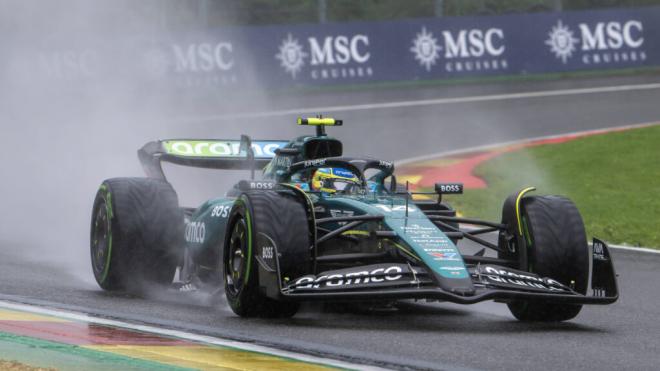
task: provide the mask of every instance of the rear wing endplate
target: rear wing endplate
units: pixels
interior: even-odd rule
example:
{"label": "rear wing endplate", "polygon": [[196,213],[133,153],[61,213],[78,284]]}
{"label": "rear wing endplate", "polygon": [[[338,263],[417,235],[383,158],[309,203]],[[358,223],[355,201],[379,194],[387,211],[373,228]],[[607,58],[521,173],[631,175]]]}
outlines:
{"label": "rear wing endplate", "polygon": [[275,140],[252,141],[247,135],[242,135],[240,140],[206,139],[173,139],[153,141],[146,144],[138,151],[138,157],[147,177],[166,180],[161,165],[162,161],[180,165],[211,169],[250,170],[254,176],[254,169],[263,169],[275,155],[276,150],[285,146],[289,141]]}

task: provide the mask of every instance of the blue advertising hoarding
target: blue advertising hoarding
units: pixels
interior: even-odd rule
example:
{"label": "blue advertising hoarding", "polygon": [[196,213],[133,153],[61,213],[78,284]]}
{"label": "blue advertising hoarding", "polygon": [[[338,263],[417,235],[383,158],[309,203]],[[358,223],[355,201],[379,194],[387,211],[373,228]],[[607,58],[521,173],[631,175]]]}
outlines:
{"label": "blue advertising hoarding", "polygon": [[15,71],[39,72],[50,79],[107,80],[107,76],[121,76],[144,82],[146,86],[165,86],[220,91],[239,88],[280,88],[394,81],[439,80],[463,77],[496,76],[660,66],[660,6],[615,10],[521,14],[498,16],[427,18],[401,21],[361,22],[253,27],[217,28],[198,33],[176,34],[156,40],[126,39],[70,46],[64,42],[50,41],[43,47],[17,51],[8,59]]}
{"label": "blue advertising hoarding", "polygon": [[[584,70],[613,69],[660,65],[660,7],[581,12],[567,12],[494,16],[430,18],[391,22],[367,22],[218,29],[211,33],[217,39],[206,41],[215,59],[217,68],[234,71],[230,75],[238,85],[276,87],[297,85],[301,86],[386,81],[446,79],[456,77],[530,74]],[[205,62],[202,49],[195,55],[191,48],[196,43],[188,39],[180,45],[171,44],[174,69],[163,77],[169,78],[183,72],[183,67]],[[194,72],[188,68],[183,75],[205,75],[198,70]],[[216,71],[215,76],[225,75]]]}

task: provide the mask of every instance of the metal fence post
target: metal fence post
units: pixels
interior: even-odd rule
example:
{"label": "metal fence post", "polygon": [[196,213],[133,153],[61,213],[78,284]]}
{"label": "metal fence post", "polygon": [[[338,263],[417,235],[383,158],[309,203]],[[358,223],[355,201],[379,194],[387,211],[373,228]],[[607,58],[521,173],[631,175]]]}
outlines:
{"label": "metal fence post", "polygon": [[209,15],[208,17],[209,9],[209,0],[199,0],[198,7],[198,12],[197,16],[199,24],[203,26],[203,27],[207,27],[209,24]]}
{"label": "metal fence post", "polygon": [[442,17],[444,14],[444,0],[435,0],[434,7],[434,11],[435,17]]}
{"label": "metal fence post", "polygon": [[318,18],[319,23],[326,23],[327,21],[327,5],[326,0],[317,0]]}
{"label": "metal fence post", "polygon": [[563,7],[562,0],[554,0],[553,3],[553,10],[558,12],[563,10]]}

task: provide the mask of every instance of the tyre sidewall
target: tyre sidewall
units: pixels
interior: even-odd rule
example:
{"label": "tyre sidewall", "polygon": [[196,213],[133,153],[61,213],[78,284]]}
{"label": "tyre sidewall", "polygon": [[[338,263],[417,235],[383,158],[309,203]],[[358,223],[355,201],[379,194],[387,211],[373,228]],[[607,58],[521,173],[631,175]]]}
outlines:
{"label": "tyre sidewall", "polygon": [[94,272],[96,280],[102,288],[111,290],[116,289],[126,289],[140,292],[154,285],[162,286],[171,283],[178,260],[178,255],[183,244],[183,212],[178,206],[178,199],[175,192],[169,183],[160,180],[145,178],[113,178],[103,182],[95,199],[92,218],[92,234],[99,206],[104,202],[111,217],[109,221],[111,239],[109,259],[103,272]]}
{"label": "tyre sidewall", "polygon": [[116,228],[113,224],[113,210],[111,194],[108,184],[104,182],[99,188],[93,203],[90,233],[90,241],[94,241],[97,220],[96,220],[100,207],[105,207],[106,227],[109,238],[108,249],[103,268],[101,271],[97,271],[94,266],[95,252],[94,247],[90,248],[90,253],[92,261],[92,270],[95,278],[100,287],[106,290],[118,289],[122,287],[120,280],[118,278],[119,274],[110,269],[111,265],[115,267],[117,263],[112,264],[112,257],[118,253],[113,254],[113,232]]}
{"label": "tyre sidewall", "polygon": [[[257,252],[257,235],[262,233],[274,240],[275,245],[283,247],[277,254],[281,256],[280,265],[285,267],[301,260],[301,255],[294,249],[285,250],[282,241],[288,241],[289,233],[296,233],[296,227],[283,228],[291,215],[292,211],[285,208],[277,210],[278,205],[296,203],[298,207],[304,208],[288,196],[272,191],[256,191],[243,194],[237,199],[230,213],[223,252],[223,274],[227,301],[234,312],[240,316],[277,317],[291,317],[297,310],[300,303],[289,301],[282,301],[267,297],[260,287],[259,272],[259,264],[255,256]],[[244,272],[247,276],[239,290],[234,291],[229,286],[227,277],[230,261],[230,238],[236,223],[241,219],[245,220],[248,230],[249,240],[246,246],[249,264],[245,264]],[[279,211],[279,218],[273,217],[273,209]],[[307,232],[307,222],[305,218],[303,232]]]}
{"label": "tyre sidewall", "polygon": [[[245,195],[241,195],[236,201],[231,210],[225,238],[223,253],[222,275],[224,279],[225,290],[228,303],[234,312],[240,315],[246,314],[249,309],[251,296],[251,286],[253,287],[257,277],[252,271],[254,268],[253,254],[254,228],[252,224],[251,211],[249,199]],[[247,255],[242,286],[235,292],[228,287],[229,283],[227,279],[229,259],[229,246],[232,233],[236,223],[240,221],[243,218],[248,229],[248,238],[246,255]]]}
{"label": "tyre sidewall", "polygon": [[[577,209],[571,201],[563,197],[557,196],[532,196],[523,198],[521,205],[521,221],[523,229],[523,237],[526,241],[529,271],[543,277],[548,277],[556,280],[567,286],[572,286],[576,292],[583,294],[587,292],[589,269],[589,252],[584,225]],[[520,320],[531,321],[551,322],[568,320],[574,318],[580,311],[582,306],[553,302],[533,300],[519,300],[508,303],[509,308],[514,316]]]}
{"label": "tyre sidewall", "polygon": [[[523,214],[532,246],[527,248],[531,272],[554,279],[567,286],[573,285],[576,292],[585,295],[587,290],[589,270],[589,251],[583,221],[574,204],[568,199],[557,196],[542,196],[525,199],[523,205]],[[534,205],[543,203],[541,209],[551,215],[543,215],[539,217],[538,212],[544,212]],[[555,219],[557,223],[553,224],[547,219]]]}

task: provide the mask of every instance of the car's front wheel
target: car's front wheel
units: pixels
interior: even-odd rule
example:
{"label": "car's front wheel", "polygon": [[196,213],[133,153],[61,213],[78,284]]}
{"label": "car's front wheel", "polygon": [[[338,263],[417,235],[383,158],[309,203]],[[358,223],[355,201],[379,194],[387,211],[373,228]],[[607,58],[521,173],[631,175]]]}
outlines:
{"label": "car's front wheel", "polygon": [[[527,247],[528,270],[540,276],[552,278],[582,294],[586,294],[589,275],[589,250],[584,225],[579,212],[573,202],[566,198],[558,196],[530,196],[522,199],[520,205],[521,226]],[[581,309],[581,305],[559,303],[540,300],[517,300],[507,304],[511,312],[519,320],[528,321],[555,322],[569,320],[577,316]],[[517,220],[511,220],[507,223],[517,223]]]}
{"label": "car's front wheel", "polygon": [[230,215],[224,249],[224,262],[225,290],[228,303],[234,312],[240,316],[249,317],[289,317],[295,315],[300,305],[296,302],[275,300],[267,297],[259,285],[259,271],[256,256],[256,243],[258,235],[264,235],[274,244],[272,253],[277,253],[281,275],[285,278],[296,278],[308,273],[310,261],[310,237],[306,209],[294,195],[272,191],[255,191],[242,194],[236,201]]}

